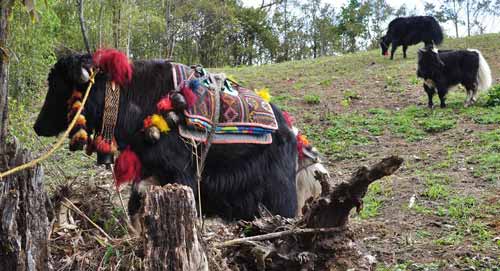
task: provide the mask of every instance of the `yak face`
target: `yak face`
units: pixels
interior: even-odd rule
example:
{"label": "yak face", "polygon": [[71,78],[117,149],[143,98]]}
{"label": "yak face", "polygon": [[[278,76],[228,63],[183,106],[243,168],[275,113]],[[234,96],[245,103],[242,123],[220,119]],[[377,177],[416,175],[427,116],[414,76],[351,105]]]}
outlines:
{"label": "yak face", "polygon": [[382,51],[382,55],[384,56],[389,54],[388,53],[389,40],[387,36],[383,36],[380,40],[380,46]]}
{"label": "yak face", "polygon": [[433,46],[433,45],[429,45],[422,49],[419,49],[418,54],[418,63],[417,76],[425,79],[429,79],[434,77],[433,75],[439,72],[443,69],[445,65],[439,56],[438,49]]}
{"label": "yak face", "polygon": [[59,59],[49,73],[48,81],[49,87],[44,104],[33,127],[38,136],[56,136],[65,129],[67,128],[68,124],[67,116],[68,112],[67,100],[71,97],[73,90],[78,89],[83,92],[89,80],[89,72],[92,66],[92,57],[89,55],[73,54]]}

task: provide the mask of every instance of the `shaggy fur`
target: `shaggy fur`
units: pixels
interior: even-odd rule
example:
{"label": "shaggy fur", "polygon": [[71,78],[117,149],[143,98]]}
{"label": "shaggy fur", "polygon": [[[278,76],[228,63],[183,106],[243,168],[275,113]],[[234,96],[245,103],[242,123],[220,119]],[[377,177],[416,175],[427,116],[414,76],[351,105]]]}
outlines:
{"label": "shaggy fur", "polygon": [[[227,219],[251,219],[258,214],[258,205],[262,204],[273,213],[288,217],[294,217],[297,207],[295,185],[297,152],[295,137],[287,125],[280,110],[272,105],[280,128],[273,134],[273,143],[268,145],[242,144],[220,145],[212,145],[208,155],[201,185],[202,203],[204,214],[219,215]],[[162,60],[134,61],[132,80],[122,88],[118,120],[115,131],[115,136],[121,150],[128,146],[138,155],[142,165],[142,180],[155,175],[161,184],[172,183],[181,183],[190,186],[197,196],[197,187],[195,179],[195,168],[191,146],[182,139],[175,128],[154,144],[147,143],[141,130],[144,118],[155,112],[157,102],[173,89],[172,68],[170,63]],[[90,56],[72,55],[58,61],[49,77],[49,90],[42,110],[35,125],[36,134],[47,136],[55,136],[64,130],[68,124],[66,120],[66,101],[74,88],[84,89],[84,85],[77,84],[73,73],[64,70],[83,63],[80,59],[90,59]],[[83,113],[87,117],[89,134],[100,126],[103,113],[105,86],[109,74],[99,73]],[[140,194],[133,189],[129,203],[129,211],[132,215],[140,205]]]}
{"label": "shaggy fur", "polygon": [[428,107],[433,108],[433,97],[437,89],[440,100],[440,105],[442,108],[446,107],[445,98],[449,88],[456,85],[461,84],[467,89],[467,97],[465,103],[466,107],[472,105],[477,99],[478,90],[485,90],[489,88],[492,82],[490,69],[486,61],[478,50],[469,49],[467,50],[438,50],[431,45],[424,49],[420,49],[418,53],[418,65],[417,76],[424,79],[424,89],[428,95]]}
{"label": "shaggy fur", "polygon": [[421,42],[425,42],[425,45],[434,44],[438,45],[442,43],[443,39],[443,32],[438,22],[432,16],[414,16],[410,17],[402,17],[392,20],[389,25],[386,35],[381,38],[380,44],[382,51],[382,55],[387,55],[389,46],[392,45],[390,60],[392,60],[397,47],[401,45],[403,46],[403,55],[405,59],[407,57],[406,53],[408,46],[417,44]]}

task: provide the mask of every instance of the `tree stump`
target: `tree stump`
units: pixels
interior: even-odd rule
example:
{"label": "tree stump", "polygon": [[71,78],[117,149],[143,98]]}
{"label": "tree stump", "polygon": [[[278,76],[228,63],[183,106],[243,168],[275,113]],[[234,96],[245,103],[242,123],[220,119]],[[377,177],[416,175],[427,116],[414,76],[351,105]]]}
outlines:
{"label": "tree stump", "polygon": [[144,253],[144,265],[146,270],[162,270],[175,271],[208,270],[208,263],[197,227],[197,215],[194,195],[191,188],[177,184],[169,185],[162,187],[152,187],[146,194],[143,207]]}
{"label": "tree stump", "polygon": [[[7,177],[0,181],[0,269],[12,271],[19,270],[35,271],[36,270],[50,270],[48,241],[50,229],[46,207],[48,200],[42,180],[43,178],[43,169],[38,166]],[[10,167],[21,164],[32,159],[28,151],[24,150],[19,150],[18,145],[15,143],[10,146],[6,146],[7,153],[0,153],[0,171],[3,171]]]}

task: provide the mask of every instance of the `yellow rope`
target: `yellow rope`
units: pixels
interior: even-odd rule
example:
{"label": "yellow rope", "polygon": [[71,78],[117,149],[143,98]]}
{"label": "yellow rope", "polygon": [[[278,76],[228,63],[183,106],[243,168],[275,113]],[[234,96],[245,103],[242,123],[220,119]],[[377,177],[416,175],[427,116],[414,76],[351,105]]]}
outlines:
{"label": "yellow rope", "polygon": [[11,169],[5,172],[0,173],[0,181],[3,181],[3,178],[7,176],[22,170],[33,167],[48,158],[62,145],[75,125],[77,120],[81,113],[89,96],[92,85],[93,87],[95,75],[98,73],[93,71],[95,70],[91,70],[91,74],[89,80],[89,84],[88,86],[80,108],[79,108],[70,124],[64,134],[59,139],[53,147],[43,155],[29,162]]}

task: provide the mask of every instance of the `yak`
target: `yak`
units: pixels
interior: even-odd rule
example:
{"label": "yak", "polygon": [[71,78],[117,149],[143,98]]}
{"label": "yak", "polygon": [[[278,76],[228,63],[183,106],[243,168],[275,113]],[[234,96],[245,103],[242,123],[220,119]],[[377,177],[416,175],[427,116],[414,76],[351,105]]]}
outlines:
{"label": "yak", "polygon": [[[94,68],[99,68],[87,102],[82,112],[86,119],[86,128],[90,135],[102,127],[107,85],[109,81],[117,79],[121,84],[118,114],[114,131],[117,148],[123,153],[128,151],[135,153],[140,163],[140,180],[156,179],[160,185],[171,183],[179,183],[191,187],[195,195],[199,194],[196,178],[196,166],[192,147],[176,128],[172,128],[166,135],[162,135],[156,143],[152,144],[144,138],[144,127],[145,119],[156,111],[158,100],[172,93],[175,88],[174,64],[166,60],[135,60],[126,68],[128,60],[115,60],[108,63],[96,63],[95,55],[75,53],[59,59],[48,75],[49,88],[44,103],[34,126],[35,132],[41,136],[56,136],[68,128],[68,100],[72,98],[73,89],[84,93],[88,85],[90,71]],[[251,219],[259,215],[259,206],[264,206],[272,213],[287,217],[295,217],[297,210],[297,195],[296,186],[297,164],[299,154],[297,140],[289,123],[280,109],[271,102],[270,107],[275,116],[277,128],[272,134],[272,144],[262,144],[237,143],[231,144],[212,144],[207,155],[200,185],[201,203],[204,215],[216,215],[228,220],[237,219]],[[141,197],[137,185],[133,185],[129,203],[129,214],[134,215],[139,209]]]}
{"label": "yak", "polygon": [[408,46],[417,44],[421,42],[425,42],[425,45],[434,44],[438,45],[442,43],[443,39],[443,32],[438,22],[432,16],[412,16],[410,17],[398,17],[390,22],[388,28],[386,35],[380,39],[380,46],[382,50],[382,55],[387,55],[389,47],[392,45],[390,59],[392,60],[397,47],[401,45],[403,46],[403,57],[406,58]]}
{"label": "yak", "polygon": [[433,97],[437,90],[440,101],[440,108],[446,107],[445,98],[449,88],[456,85],[461,84],[466,88],[467,94],[466,100],[463,106],[467,107],[473,104],[477,100],[478,90],[482,91],[488,89],[491,85],[492,81],[491,72],[488,64],[479,50],[474,49],[460,50],[439,50],[431,44],[418,51],[418,63],[417,76],[424,79],[424,89],[428,96],[428,107],[433,108]]}

